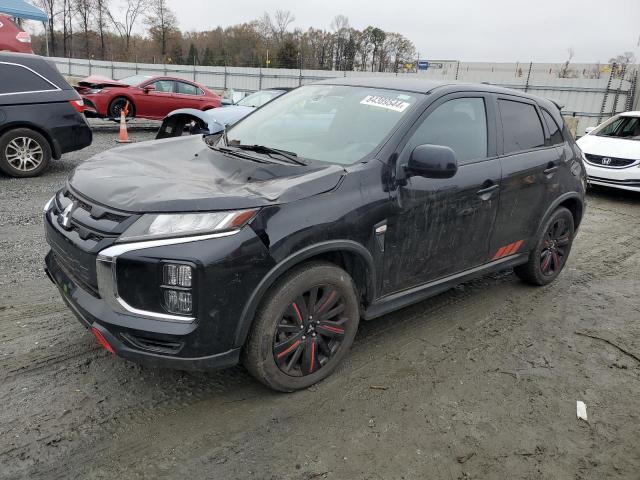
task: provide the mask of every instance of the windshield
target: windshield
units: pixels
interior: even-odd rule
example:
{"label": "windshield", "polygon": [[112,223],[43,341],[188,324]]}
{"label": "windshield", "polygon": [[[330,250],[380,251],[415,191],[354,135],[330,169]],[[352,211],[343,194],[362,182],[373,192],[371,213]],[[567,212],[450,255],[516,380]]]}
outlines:
{"label": "windshield", "polygon": [[323,85],[307,85],[299,88],[269,103],[237,124],[228,131],[228,145],[260,145],[293,153],[303,158],[347,165],[357,162],[373,152],[392,131],[398,123],[422,97],[420,94],[364,87]]}
{"label": "windshield", "polygon": [[640,140],[640,117],[621,116],[612,118],[609,122],[607,122],[594,132],[595,135],[600,136],[622,138],[632,140]]}
{"label": "windshield", "polygon": [[126,77],[122,79],[118,80],[118,82],[128,85],[133,86],[139,85],[141,83],[153,77],[141,75],[134,75],[132,76]]}
{"label": "windshield", "polygon": [[265,90],[263,91],[259,91],[252,94],[239,101],[236,105],[251,107],[255,108],[260,107],[267,103],[273,99],[283,94],[285,92],[281,90]]}

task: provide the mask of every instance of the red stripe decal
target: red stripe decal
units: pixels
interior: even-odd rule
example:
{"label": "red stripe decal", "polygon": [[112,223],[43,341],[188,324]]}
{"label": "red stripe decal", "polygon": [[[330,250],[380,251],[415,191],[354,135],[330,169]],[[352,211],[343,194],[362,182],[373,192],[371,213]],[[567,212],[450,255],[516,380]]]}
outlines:
{"label": "red stripe decal", "polygon": [[315,339],[314,339],[311,344],[311,362],[310,371],[313,372],[315,364]]}
{"label": "red stripe decal", "polygon": [[329,304],[329,303],[333,298],[335,296],[336,292],[337,291],[333,290],[325,301],[322,305],[318,310],[320,312],[322,312],[324,310],[325,306]]}
{"label": "red stripe decal", "polygon": [[320,325],[319,329],[320,328],[324,329],[337,333],[344,333],[344,329],[343,328],[326,325]]}
{"label": "red stripe decal", "polygon": [[301,324],[303,324],[303,320],[300,312],[298,307],[296,303],[294,302],[292,305],[294,308],[298,317],[300,325]]}
{"label": "red stripe decal", "polygon": [[522,241],[524,240],[520,240],[516,242],[512,252],[511,253],[513,254],[517,252],[520,249],[524,242]]}
{"label": "red stripe decal", "polygon": [[280,358],[286,355],[296,348],[300,343],[300,340],[295,341],[292,345],[282,352],[277,355],[277,358]]}
{"label": "red stripe decal", "polygon": [[493,258],[492,260],[494,260],[498,259],[503,256],[504,252],[507,247],[501,247],[496,253]]}

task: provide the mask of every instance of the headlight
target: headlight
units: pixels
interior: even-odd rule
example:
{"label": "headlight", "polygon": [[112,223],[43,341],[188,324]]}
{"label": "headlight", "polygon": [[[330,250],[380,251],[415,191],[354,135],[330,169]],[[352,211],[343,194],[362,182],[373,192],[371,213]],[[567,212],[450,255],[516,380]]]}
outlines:
{"label": "headlight", "polygon": [[55,199],[55,194],[54,196],[50,198],[44,206],[43,208],[43,212],[46,213],[51,208],[52,204]]}
{"label": "headlight", "polygon": [[87,93],[88,94],[97,94],[103,91],[105,89],[98,88],[96,89],[89,89]]}
{"label": "headlight", "polygon": [[145,214],[122,234],[118,242],[125,242],[183,236],[201,235],[203,234],[238,230],[248,223],[255,215],[258,209],[243,210],[207,213],[154,214]]}

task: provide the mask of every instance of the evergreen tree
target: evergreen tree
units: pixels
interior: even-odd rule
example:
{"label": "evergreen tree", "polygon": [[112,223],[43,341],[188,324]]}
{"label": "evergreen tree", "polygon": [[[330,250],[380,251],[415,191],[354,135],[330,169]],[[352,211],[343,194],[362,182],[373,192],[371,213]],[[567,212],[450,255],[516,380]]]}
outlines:
{"label": "evergreen tree", "polygon": [[190,65],[194,65],[198,64],[198,51],[196,46],[192,43],[191,42],[187,58],[187,64]]}
{"label": "evergreen tree", "polygon": [[202,61],[202,65],[209,66],[211,66],[215,64],[215,59],[214,54],[212,50],[209,46],[207,46],[204,53]]}

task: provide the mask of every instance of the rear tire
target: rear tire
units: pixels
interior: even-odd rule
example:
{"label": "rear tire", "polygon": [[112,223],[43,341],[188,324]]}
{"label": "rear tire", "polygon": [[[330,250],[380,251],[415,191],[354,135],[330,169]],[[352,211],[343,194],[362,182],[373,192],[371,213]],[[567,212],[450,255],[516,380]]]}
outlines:
{"label": "rear tire", "polygon": [[26,128],[18,128],[9,131],[0,136],[0,170],[8,175],[21,178],[38,176],[46,169],[52,156],[52,151],[48,140],[41,134],[33,130]]}
{"label": "rear tire", "polygon": [[346,356],[353,342],[359,324],[359,305],[353,281],[347,272],[333,264],[322,262],[311,262],[303,265],[293,270],[276,283],[267,294],[258,311],[243,351],[243,364],[256,379],[274,390],[289,392],[309,387],[330,375]]}
{"label": "rear tire", "polygon": [[527,263],[514,268],[516,275],[525,282],[535,285],[542,286],[550,283],[555,280],[565,266],[571,249],[575,231],[573,215],[567,208],[560,207],[549,218],[540,229],[535,247],[531,252]]}

